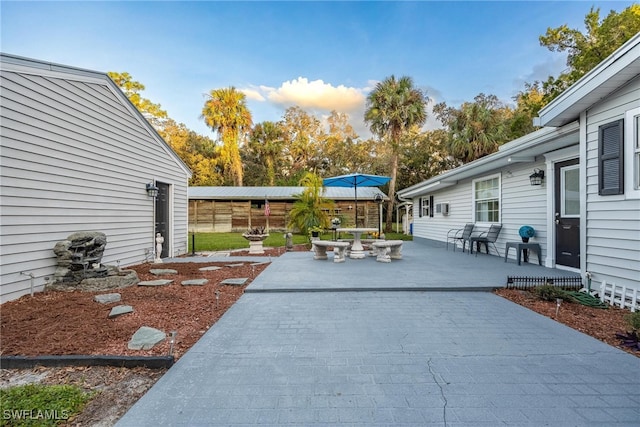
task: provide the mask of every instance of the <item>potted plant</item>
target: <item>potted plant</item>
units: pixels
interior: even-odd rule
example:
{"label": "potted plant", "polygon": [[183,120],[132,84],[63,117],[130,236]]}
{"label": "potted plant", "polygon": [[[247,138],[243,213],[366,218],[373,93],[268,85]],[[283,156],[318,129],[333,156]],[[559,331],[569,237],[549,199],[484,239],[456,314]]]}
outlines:
{"label": "potted plant", "polygon": [[295,230],[299,230],[302,234],[309,234],[314,227],[321,231],[329,227],[330,220],[326,211],[333,210],[333,202],[327,199],[322,196],[323,192],[322,179],[308,171],[300,182],[305,188],[301,194],[295,196],[296,199],[289,214],[289,221],[288,226]]}
{"label": "potted plant", "polygon": [[241,235],[250,242],[249,252],[251,254],[260,254],[264,253],[263,242],[270,235],[266,232],[264,227],[256,227],[250,229],[246,232]]}
{"label": "potted plant", "polygon": [[522,239],[523,243],[528,243],[529,239],[535,236],[535,231],[533,227],[526,225],[519,228],[519,234]]}
{"label": "potted plant", "polygon": [[321,227],[311,227],[309,230],[310,233],[313,238],[318,238],[320,234],[323,230]]}
{"label": "potted plant", "polygon": [[331,220],[332,228],[335,229],[339,228],[339,227],[341,223],[341,219],[337,217],[335,217]]}

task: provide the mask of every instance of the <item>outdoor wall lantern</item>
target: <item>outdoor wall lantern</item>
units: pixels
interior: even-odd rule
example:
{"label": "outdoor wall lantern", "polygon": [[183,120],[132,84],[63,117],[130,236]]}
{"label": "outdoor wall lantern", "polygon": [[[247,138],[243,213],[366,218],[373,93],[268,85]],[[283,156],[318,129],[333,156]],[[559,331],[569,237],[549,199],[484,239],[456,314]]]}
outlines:
{"label": "outdoor wall lantern", "polygon": [[147,183],[146,186],[146,190],[149,197],[157,197],[159,189],[152,183]]}
{"label": "outdoor wall lantern", "polygon": [[542,184],[544,177],[544,171],[539,169],[534,169],[534,173],[530,176],[530,182],[532,186],[537,186],[542,185]]}

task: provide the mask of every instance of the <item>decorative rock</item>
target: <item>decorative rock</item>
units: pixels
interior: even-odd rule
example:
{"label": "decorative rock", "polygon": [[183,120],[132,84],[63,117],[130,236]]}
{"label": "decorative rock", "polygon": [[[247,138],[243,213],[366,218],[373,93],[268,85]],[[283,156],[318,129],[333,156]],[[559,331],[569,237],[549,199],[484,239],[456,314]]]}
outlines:
{"label": "decorative rock", "polygon": [[107,304],[115,302],[119,302],[121,299],[121,294],[117,293],[111,293],[107,294],[103,294],[94,296],[94,301],[95,301],[102,304]]}
{"label": "decorative rock", "polygon": [[108,318],[114,318],[120,316],[120,315],[129,313],[133,312],[133,307],[128,305],[119,305],[112,308],[108,316]]}
{"label": "decorative rock", "polygon": [[128,287],[136,284],[140,281],[135,270],[121,270],[114,266],[105,266],[108,271],[108,275],[104,277],[86,278],[79,283],[75,282],[56,282],[46,285],[46,290],[55,290],[68,291],[77,290],[89,292],[103,292],[108,290]]}
{"label": "decorative rock", "polygon": [[83,231],[74,233],[68,236],[66,240],[56,243],[53,250],[57,257],[57,268],[53,276],[55,282],[70,282],[77,283],[84,279],[88,278],[103,277],[107,275],[107,269],[100,265],[107,241],[105,233],[94,231]]}
{"label": "decorative rock", "polygon": [[163,286],[171,284],[174,280],[166,279],[157,279],[159,280],[146,281],[142,281],[138,283],[138,286]]}
{"label": "decorative rock", "polygon": [[204,285],[208,283],[208,280],[203,278],[201,279],[195,279],[183,281],[180,283],[185,286],[191,285],[196,286],[200,286]]}
{"label": "decorative rock", "polygon": [[162,275],[166,275],[177,274],[178,272],[177,270],[171,269],[151,269],[150,272],[152,274],[157,275],[155,276]]}
{"label": "decorative rock", "polygon": [[248,279],[249,278],[230,278],[224,280],[220,282],[221,285],[225,285],[240,286],[245,284]]}
{"label": "decorative rock", "polygon": [[233,268],[236,267],[241,267],[245,265],[242,263],[238,263],[236,264],[229,264],[225,266],[228,267]]}
{"label": "decorative rock", "polygon": [[215,271],[220,269],[223,267],[215,266],[210,266],[206,267],[203,267],[198,270],[200,271]]}
{"label": "decorative rock", "polygon": [[162,331],[150,327],[142,326],[134,334],[128,344],[128,348],[134,350],[147,350],[153,348],[157,344],[161,342],[166,338],[166,334]]}

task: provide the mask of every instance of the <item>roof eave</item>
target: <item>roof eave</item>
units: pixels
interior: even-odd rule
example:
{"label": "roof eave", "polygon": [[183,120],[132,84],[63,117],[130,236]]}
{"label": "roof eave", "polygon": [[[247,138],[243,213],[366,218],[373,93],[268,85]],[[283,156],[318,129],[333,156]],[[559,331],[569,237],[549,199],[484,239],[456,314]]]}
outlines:
{"label": "roof eave", "polygon": [[585,75],[540,111],[538,116],[533,123],[540,126],[561,126],[572,121],[577,120],[581,112],[586,110],[599,101],[625,85],[640,73],[640,33],[638,33],[597,66]]}
{"label": "roof eave", "polygon": [[[408,188],[398,191],[398,196],[402,198],[410,198],[442,189],[455,184],[464,179],[473,178],[515,163],[533,163],[538,155],[579,143],[576,138],[579,130],[579,123],[575,122],[559,128],[544,128],[504,145],[501,150],[446,172]],[[554,146],[546,146],[551,142],[555,142]]]}

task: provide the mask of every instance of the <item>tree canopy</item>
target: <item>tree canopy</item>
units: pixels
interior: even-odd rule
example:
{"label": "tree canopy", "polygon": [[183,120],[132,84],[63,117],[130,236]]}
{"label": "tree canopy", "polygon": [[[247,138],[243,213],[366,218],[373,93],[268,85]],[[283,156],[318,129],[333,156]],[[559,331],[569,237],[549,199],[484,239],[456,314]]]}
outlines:
{"label": "tree canopy", "polygon": [[240,154],[240,147],[252,125],[252,116],[246,104],[246,96],[234,87],[211,90],[202,110],[202,117],[210,128],[217,133],[223,143],[220,152],[220,159],[226,182],[238,186],[243,186],[243,169]]}
{"label": "tree canopy", "polygon": [[611,10],[605,18],[600,19],[600,9],[592,7],[585,17],[584,21],[586,29],[585,33],[575,29],[571,29],[565,24],[555,28],[548,28],[545,34],[540,36],[539,40],[541,45],[555,52],[567,52],[567,70],[556,77],[551,77],[544,83],[545,101],[548,103],[607,57],[628,40],[640,31],[640,4],[635,3],[619,13]]}
{"label": "tree canopy", "polygon": [[386,220],[386,231],[391,231],[393,210],[397,181],[400,146],[402,139],[408,131],[414,128],[419,128],[426,122],[427,114],[426,110],[427,104],[427,98],[420,89],[414,87],[412,78],[404,76],[397,79],[392,75],[376,85],[375,89],[368,95],[366,103],[365,120],[369,125],[371,131],[384,143],[388,144],[391,149],[390,179],[388,195],[389,199]]}
{"label": "tree canopy", "polygon": [[167,112],[161,108],[161,105],[150,101],[149,99],[142,97],[140,93],[145,90],[145,86],[141,83],[133,79],[131,75],[127,72],[108,72],[107,74],[123,92],[131,102],[143,115],[150,122],[155,126],[160,126],[160,119],[164,119],[168,117]]}

